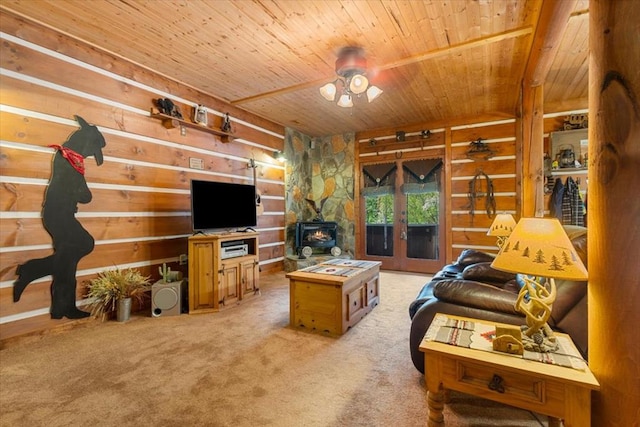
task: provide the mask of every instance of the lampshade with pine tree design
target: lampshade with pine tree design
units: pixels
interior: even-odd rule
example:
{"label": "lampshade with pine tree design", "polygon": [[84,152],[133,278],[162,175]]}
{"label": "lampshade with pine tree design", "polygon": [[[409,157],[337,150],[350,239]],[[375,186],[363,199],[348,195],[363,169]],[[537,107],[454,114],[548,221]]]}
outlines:
{"label": "lampshade with pine tree design", "polygon": [[577,280],[586,280],[588,276],[587,271],[560,222],[554,218],[522,218],[516,225],[513,231],[506,240],[491,266],[496,269],[504,271],[542,277],[550,277],[558,279]]}

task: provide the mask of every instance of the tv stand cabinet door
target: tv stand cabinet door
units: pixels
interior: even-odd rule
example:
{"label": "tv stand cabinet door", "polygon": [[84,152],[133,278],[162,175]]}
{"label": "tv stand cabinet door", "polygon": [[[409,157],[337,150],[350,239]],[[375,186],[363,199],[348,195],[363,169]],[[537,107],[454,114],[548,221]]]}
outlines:
{"label": "tv stand cabinet door", "polygon": [[219,288],[220,298],[218,302],[219,304],[219,309],[223,309],[231,306],[239,302],[240,286],[240,265],[236,263],[231,264],[223,264],[219,274]]}
{"label": "tv stand cabinet door", "polygon": [[251,260],[242,262],[241,265],[241,286],[242,292],[241,299],[249,298],[260,293],[259,282],[259,264],[256,258]]}
{"label": "tv stand cabinet door", "polygon": [[213,263],[214,257],[214,242],[210,241],[204,241],[200,242],[189,242],[189,312],[192,313],[213,311],[216,307],[217,293],[214,284],[215,277],[213,273],[214,269]]}

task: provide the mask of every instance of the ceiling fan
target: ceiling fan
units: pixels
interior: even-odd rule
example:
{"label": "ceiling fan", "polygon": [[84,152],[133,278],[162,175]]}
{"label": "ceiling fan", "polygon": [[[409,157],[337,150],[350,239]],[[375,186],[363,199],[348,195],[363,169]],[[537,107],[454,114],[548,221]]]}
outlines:
{"label": "ceiling fan", "polygon": [[342,48],[339,52],[335,65],[335,70],[338,77],[332,82],[323,85],[320,89],[321,94],[327,101],[334,101],[340,87],[341,91],[337,105],[343,107],[353,107],[353,95],[358,96],[366,92],[368,102],[371,102],[384,92],[379,88],[370,84],[366,76],[367,70],[367,61],[364,55],[364,49],[357,47],[350,46]]}

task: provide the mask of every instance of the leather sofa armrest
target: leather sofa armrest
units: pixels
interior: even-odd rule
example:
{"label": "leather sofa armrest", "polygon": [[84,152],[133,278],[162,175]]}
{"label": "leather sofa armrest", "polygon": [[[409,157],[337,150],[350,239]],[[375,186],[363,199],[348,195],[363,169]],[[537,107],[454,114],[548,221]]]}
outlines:
{"label": "leather sofa armrest", "polygon": [[515,308],[515,302],[517,298],[517,294],[507,290],[504,290],[492,285],[468,280],[447,280],[434,283],[433,290],[433,295],[438,299],[449,303],[486,310],[511,314],[521,315]]}
{"label": "leather sofa armrest", "polygon": [[434,282],[432,281],[423,286],[420,292],[415,299],[409,306],[409,315],[412,320],[414,316],[423,304],[430,300],[434,298],[433,293],[433,286]]}

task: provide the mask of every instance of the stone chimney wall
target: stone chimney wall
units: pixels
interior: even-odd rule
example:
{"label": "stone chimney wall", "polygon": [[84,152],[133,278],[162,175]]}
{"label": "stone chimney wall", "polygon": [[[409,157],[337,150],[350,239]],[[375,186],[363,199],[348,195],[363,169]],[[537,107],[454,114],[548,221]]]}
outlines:
{"label": "stone chimney wall", "polygon": [[300,221],[313,221],[317,216],[311,205],[306,199],[312,200],[317,207],[321,207],[321,214],[324,221],[335,221],[338,225],[338,245],[344,254],[354,259],[355,247],[355,214],[354,197],[355,155],[355,134],[349,134],[312,138],[292,129],[286,128],[284,153],[287,159],[285,177],[286,241],[285,256],[297,258],[295,243],[295,233],[296,223]]}

